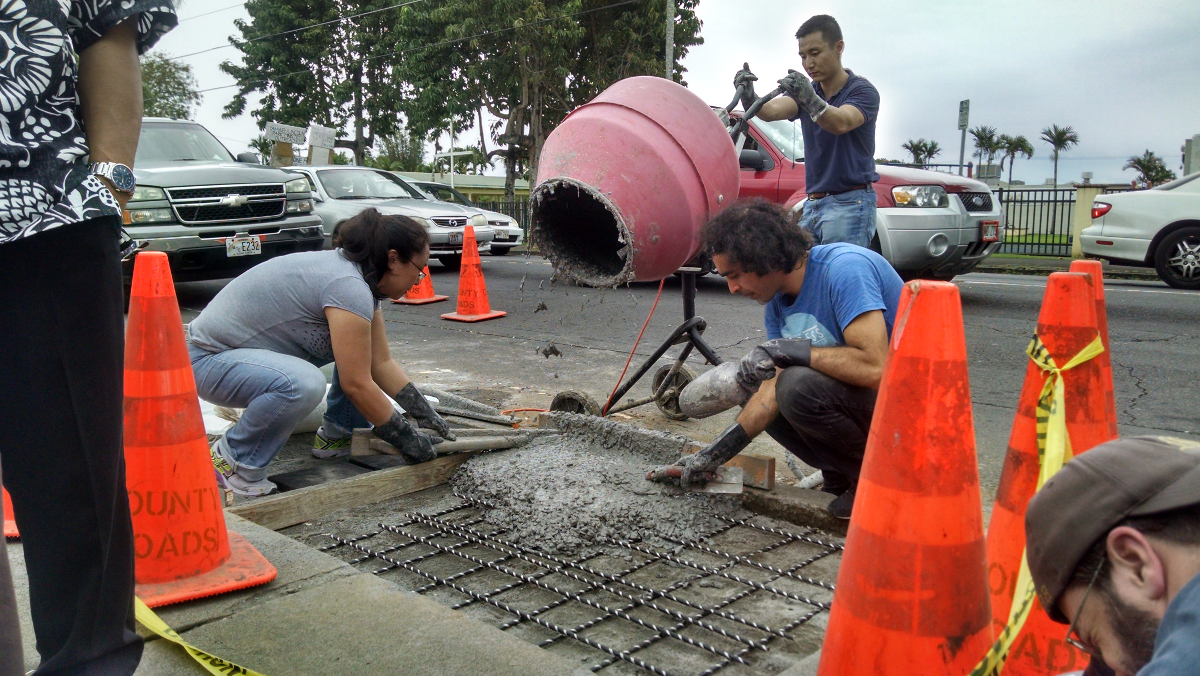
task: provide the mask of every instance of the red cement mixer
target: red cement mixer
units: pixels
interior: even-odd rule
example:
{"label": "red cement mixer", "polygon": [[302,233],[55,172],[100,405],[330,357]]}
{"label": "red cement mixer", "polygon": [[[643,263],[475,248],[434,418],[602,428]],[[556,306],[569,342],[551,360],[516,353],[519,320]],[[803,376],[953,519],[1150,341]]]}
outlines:
{"label": "red cement mixer", "polygon": [[700,251],[700,228],[713,215],[737,199],[739,188],[739,163],[730,135],[713,109],[686,88],[663,78],[643,76],[618,81],[590,102],[573,111],[548,137],[540,155],[538,183],[531,193],[533,219],[532,239],[560,275],[591,286],[614,286],[633,281],[657,281],[677,271]]}

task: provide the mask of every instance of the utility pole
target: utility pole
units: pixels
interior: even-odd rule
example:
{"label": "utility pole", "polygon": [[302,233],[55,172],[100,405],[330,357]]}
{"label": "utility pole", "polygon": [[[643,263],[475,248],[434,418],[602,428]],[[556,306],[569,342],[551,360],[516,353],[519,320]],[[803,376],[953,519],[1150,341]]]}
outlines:
{"label": "utility pole", "polygon": [[676,9],[676,0],[666,0],[665,54],[665,78],[669,80],[673,80],[674,51],[674,29]]}
{"label": "utility pole", "polygon": [[965,157],[965,144],[968,125],[969,111],[969,99],[960,102],[958,127],[961,132],[959,168],[959,175],[963,176],[963,165]]}

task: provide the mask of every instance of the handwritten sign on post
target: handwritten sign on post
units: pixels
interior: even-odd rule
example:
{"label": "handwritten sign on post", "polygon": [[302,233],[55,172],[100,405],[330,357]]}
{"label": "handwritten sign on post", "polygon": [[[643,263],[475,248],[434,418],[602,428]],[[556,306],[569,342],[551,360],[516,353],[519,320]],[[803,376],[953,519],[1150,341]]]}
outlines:
{"label": "handwritten sign on post", "polygon": [[272,122],[268,122],[265,129],[265,136],[269,140],[297,145],[302,145],[306,143],[306,134],[307,130],[305,128],[279,124]]}

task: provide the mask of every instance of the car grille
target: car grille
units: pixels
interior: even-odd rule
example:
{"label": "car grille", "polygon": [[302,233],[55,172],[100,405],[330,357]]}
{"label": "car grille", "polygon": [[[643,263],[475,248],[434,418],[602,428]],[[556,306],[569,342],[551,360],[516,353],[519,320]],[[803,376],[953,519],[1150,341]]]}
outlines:
{"label": "car grille", "polygon": [[185,188],[170,188],[166,189],[168,196],[172,201],[211,198],[222,198],[230,194],[239,194],[245,196],[274,195],[285,195],[283,184],[262,184],[260,185],[240,185],[195,187]]}
{"label": "car grille", "polygon": [[969,212],[988,212],[992,210],[992,197],[991,193],[983,192],[966,192],[958,194],[965,208]]}
{"label": "car grille", "polygon": [[435,224],[442,227],[465,227],[468,223],[468,219],[465,217],[436,217],[432,219]]}
{"label": "car grille", "polygon": [[[283,216],[286,208],[286,194],[283,184],[203,186],[166,189],[167,195],[180,221],[186,225],[205,225],[225,223],[241,223],[273,220]],[[245,198],[245,202],[238,204],[221,203],[231,196]]]}

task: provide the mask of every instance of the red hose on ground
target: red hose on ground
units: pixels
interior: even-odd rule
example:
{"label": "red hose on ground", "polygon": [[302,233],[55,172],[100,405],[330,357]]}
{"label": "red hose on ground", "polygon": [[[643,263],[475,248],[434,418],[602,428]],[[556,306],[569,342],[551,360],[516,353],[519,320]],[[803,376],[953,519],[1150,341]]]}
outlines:
{"label": "red hose on ground", "polygon": [[654,313],[662,293],[665,282],[665,276],[660,282],[660,286],[654,302],[650,311],[639,333],[620,376],[602,410],[602,416],[607,415],[608,409],[613,396],[619,388],[625,376],[637,347]]}

